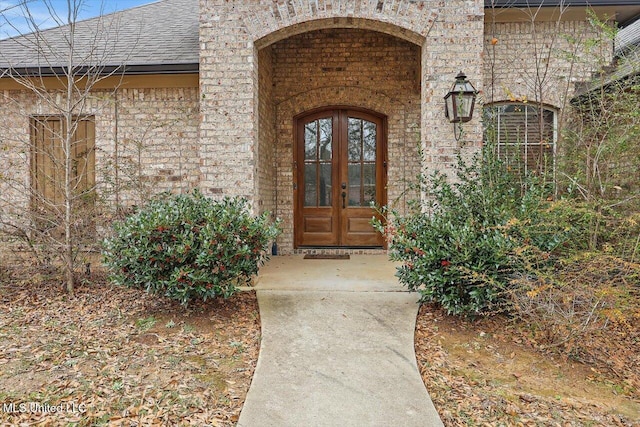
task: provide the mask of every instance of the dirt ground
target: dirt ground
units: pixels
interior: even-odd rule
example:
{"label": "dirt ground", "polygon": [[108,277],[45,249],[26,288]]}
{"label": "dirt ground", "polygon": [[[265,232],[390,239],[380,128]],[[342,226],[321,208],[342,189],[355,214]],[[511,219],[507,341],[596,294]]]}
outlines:
{"label": "dirt ground", "polygon": [[[416,335],[416,354],[419,367],[428,390],[446,426],[492,426],[496,425],[555,426],[640,426],[640,397],[637,389],[632,389],[621,379],[601,368],[587,365],[534,347],[519,327],[500,317],[469,321],[449,316],[431,306],[422,306],[417,320]],[[631,351],[637,354],[637,348]]]}

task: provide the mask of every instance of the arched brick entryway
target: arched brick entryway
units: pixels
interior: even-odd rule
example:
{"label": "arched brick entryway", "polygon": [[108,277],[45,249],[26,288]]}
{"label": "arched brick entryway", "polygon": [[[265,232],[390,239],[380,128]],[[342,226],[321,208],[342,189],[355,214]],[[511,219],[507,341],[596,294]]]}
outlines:
{"label": "arched brick entryway", "polygon": [[[413,43],[375,31],[349,28],[318,30],[295,35],[262,49],[258,58],[263,59],[260,70],[260,153],[269,153],[275,164],[275,179],[269,179],[269,162],[260,162],[259,167],[258,189],[263,200],[268,199],[268,189],[273,181],[278,183],[275,193],[278,202],[272,206],[283,221],[283,233],[278,245],[285,250],[293,249],[295,192],[293,186],[294,166],[294,118],[306,112],[337,105],[376,112],[386,117],[385,136],[387,143],[387,173],[389,185],[383,189],[386,199],[402,206],[406,202],[408,182],[414,179],[419,171],[418,145],[420,140],[420,48]],[[273,150],[269,151],[270,141],[273,141]],[[275,127],[270,134],[272,119]]]}
{"label": "arched brick entryway", "polygon": [[[463,68],[471,78],[480,75],[483,27],[483,2],[455,0],[446,2],[432,1],[308,0],[299,2],[221,1],[201,0],[201,25],[200,38],[203,48],[200,67],[201,110],[202,120],[200,128],[201,180],[203,191],[216,195],[242,195],[248,197],[257,211],[272,210],[283,219],[283,235],[278,245],[287,252],[293,249],[292,151],[293,117],[305,111],[329,105],[347,105],[376,111],[388,116],[389,162],[389,201],[396,200],[419,170],[418,145],[422,145],[425,167],[446,167],[458,146],[443,113],[443,97],[457,72]],[[479,122],[473,122],[464,129],[473,143],[480,142]]]}

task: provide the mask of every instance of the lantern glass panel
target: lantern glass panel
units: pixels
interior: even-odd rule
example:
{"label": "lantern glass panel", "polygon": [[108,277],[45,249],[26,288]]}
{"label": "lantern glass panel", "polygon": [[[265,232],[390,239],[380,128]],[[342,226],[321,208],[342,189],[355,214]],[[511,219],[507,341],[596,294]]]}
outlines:
{"label": "lantern glass panel", "polygon": [[472,108],[473,110],[474,97],[472,93],[466,93],[457,95],[457,102],[458,114],[456,118],[461,121],[465,122],[470,120],[471,116]]}
{"label": "lantern glass panel", "polygon": [[446,115],[449,120],[452,121],[455,119],[455,111],[453,98],[454,98],[450,92],[445,98]]}

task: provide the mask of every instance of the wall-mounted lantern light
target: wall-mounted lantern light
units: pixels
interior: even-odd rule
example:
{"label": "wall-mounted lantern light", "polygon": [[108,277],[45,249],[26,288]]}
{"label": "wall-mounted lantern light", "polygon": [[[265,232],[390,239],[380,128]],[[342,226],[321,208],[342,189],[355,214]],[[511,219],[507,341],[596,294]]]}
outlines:
{"label": "wall-mounted lantern light", "polygon": [[467,76],[461,71],[456,77],[455,83],[445,97],[445,114],[451,123],[454,123],[454,133],[458,141],[462,132],[460,124],[471,120],[473,115],[473,111],[476,98],[477,92],[473,85],[467,80]]}

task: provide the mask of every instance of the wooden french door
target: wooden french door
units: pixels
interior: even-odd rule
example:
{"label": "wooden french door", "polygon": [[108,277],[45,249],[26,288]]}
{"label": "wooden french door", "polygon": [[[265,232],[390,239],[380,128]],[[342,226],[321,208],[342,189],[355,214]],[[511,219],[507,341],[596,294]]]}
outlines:
{"label": "wooden french door", "polygon": [[296,128],[294,194],[296,203],[295,216],[295,246],[328,247],[380,247],[384,244],[382,235],[374,230],[370,222],[375,213],[370,204],[384,205],[386,200],[386,124],[383,117],[372,113],[353,109],[338,108],[310,113],[296,119]]}

